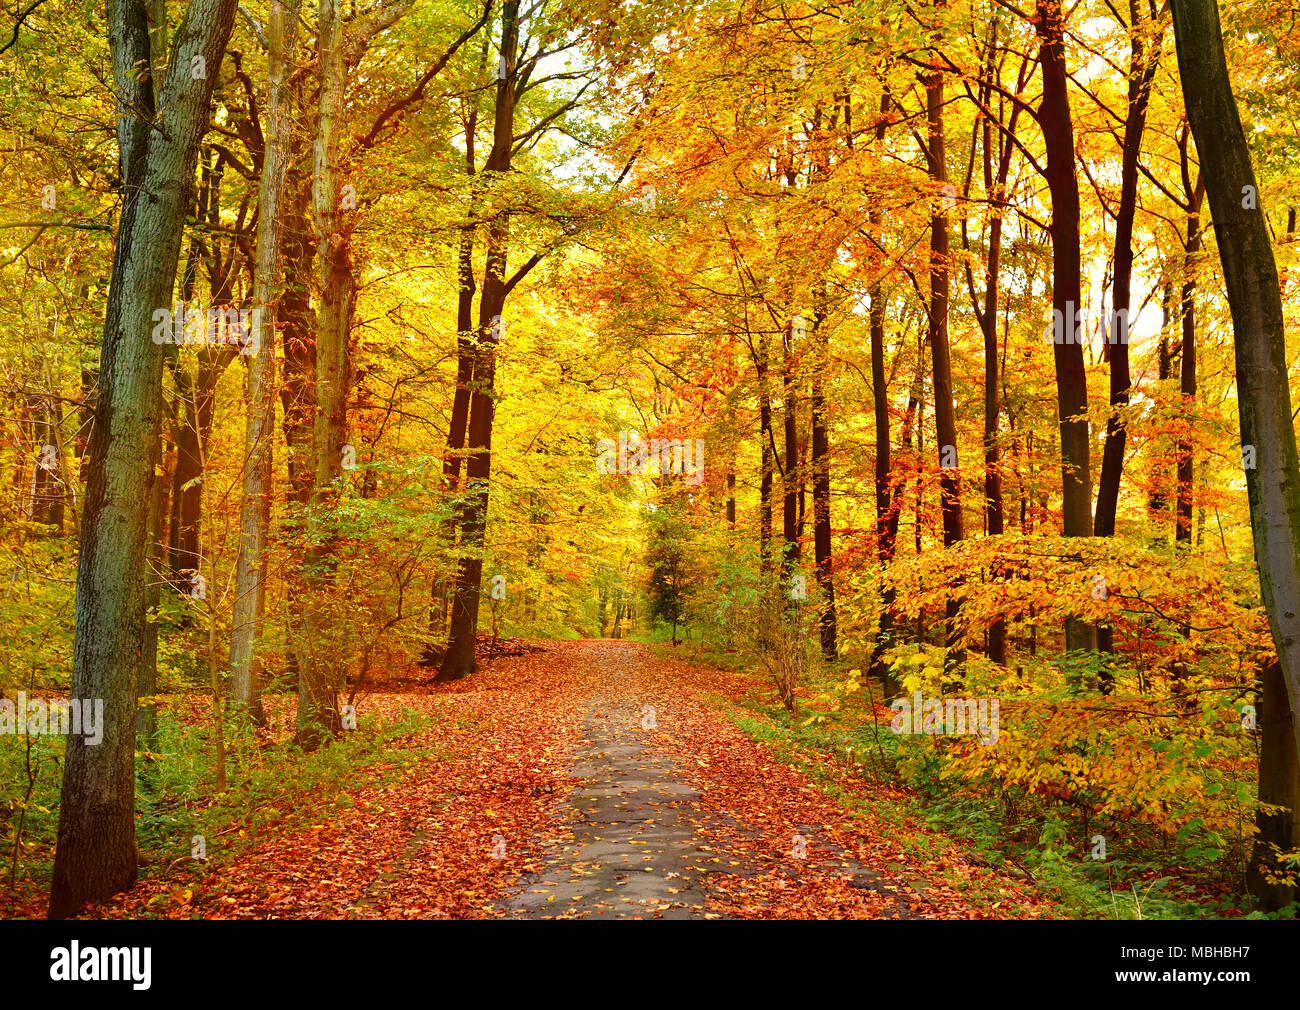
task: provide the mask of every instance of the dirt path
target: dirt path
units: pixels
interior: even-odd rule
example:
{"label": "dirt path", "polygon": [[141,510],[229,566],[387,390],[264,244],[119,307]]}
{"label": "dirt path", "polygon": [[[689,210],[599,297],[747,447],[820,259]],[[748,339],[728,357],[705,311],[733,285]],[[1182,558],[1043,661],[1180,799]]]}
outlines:
{"label": "dirt path", "polygon": [[571,771],[582,782],[559,807],[559,814],[574,836],[550,854],[548,872],[530,876],[523,891],[503,904],[519,917],[540,918],[559,915],[625,917],[697,918],[704,914],[705,894],[699,884],[701,840],[696,831],[698,792],[684,781],[680,764],[659,752],[650,743],[656,716],[651,708],[634,709],[635,700],[625,690],[593,700],[584,723],[585,742]]}
{"label": "dirt path", "polygon": [[[911,918],[931,914],[930,882],[885,839],[873,836],[867,824],[845,825],[845,813],[805,779],[748,738],[704,700],[706,692],[753,689],[753,681],[659,660],[648,649],[625,643],[588,642],[580,645],[578,658],[605,673],[600,693],[589,702],[571,772],[579,784],[552,810],[560,828],[545,849],[546,870],[528,875],[498,907],[519,918],[702,918],[813,916]],[[979,916],[979,908],[964,904],[938,914]],[[885,855],[872,860],[867,842]]]}
{"label": "dirt path", "polygon": [[[362,720],[416,710],[431,726],[399,743],[431,755],[387,773],[349,776],[296,798],[293,806],[310,814],[239,830],[240,845],[225,849],[221,837],[209,844],[210,862],[143,874],[141,884],[96,915],[237,918],[1002,918],[1050,914],[1050,907],[1012,880],[971,865],[951,842],[901,814],[890,798],[901,793],[825,756],[805,756],[801,771],[743,732],[731,718],[744,698],[772,694],[762,680],[659,658],[650,648],[622,641],[543,642],[542,652],[495,660],[473,676],[446,687],[372,695],[359,710]],[[286,707],[280,732],[286,740],[292,731],[292,711]]]}

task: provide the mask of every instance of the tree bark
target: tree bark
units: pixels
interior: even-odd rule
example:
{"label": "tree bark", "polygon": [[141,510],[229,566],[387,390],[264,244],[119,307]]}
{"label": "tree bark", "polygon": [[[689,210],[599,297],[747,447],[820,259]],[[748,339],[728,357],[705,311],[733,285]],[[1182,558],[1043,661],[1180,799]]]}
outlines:
{"label": "tree bark", "polygon": [[[102,343],[95,426],[91,438],[77,580],[76,628],[71,694],[76,699],[104,699],[103,739],[91,747],[82,735],[68,736],[49,916],[61,919],[134,884],[137,872],[134,814],[134,763],[139,653],[144,640],[148,512],[154,477],[154,448],[159,432],[162,347],[151,339],[153,312],[170,304],[201,137],[207,127],[210,100],[233,25],[235,0],[191,0],[171,53],[170,67],[193,67],[201,56],[207,74],[170,73],[161,90],[159,129],[147,130],[152,103],[146,89],[119,91],[119,118],[139,113],[145,121],[125,127],[132,138],[122,152],[128,194],[120,227]],[[146,7],[137,0],[110,4],[109,21],[115,75],[148,59]],[[131,94],[139,94],[143,108],[130,108]]]}
{"label": "tree bark", "polygon": [[[347,86],[344,25],[339,0],[320,0],[318,61],[319,111],[313,146],[312,206],[320,274],[316,324],[315,410],[312,436],[313,472],[311,506],[319,522],[329,522],[338,500],[346,431],[346,407],[350,384],[349,337],[355,294],[350,240],[352,224],[341,211],[341,169],[339,139]],[[338,698],[343,672],[332,655],[316,646],[326,638],[324,627],[329,618],[328,594],[335,581],[334,538],[319,536],[304,558],[304,573],[307,589],[298,652],[298,694],[296,742],[307,751],[318,747],[342,730]]]}
{"label": "tree bark", "polygon": [[253,300],[258,345],[248,363],[247,385],[248,409],[240,523],[240,539],[230,645],[231,699],[236,707],[242,706],[257,724],[264,722],[260,691],[261,664],[258,652],[265,609],[266,574],[265,559],[271,512],[276,354],[276,307],[288,166],[291,153],[291,96],[287,87],[288,65],[295,48],[301,0],[271,0],[268,15],[268,83],[264,134],[265,142],[259,188],[257,237]]}
{"label": "tree bark", "polygon": [[[1043,93],[1038,119],[1045,139],[1046,155],[1045,173],[1052,201],[1051,233],[1053,248],[1053,307],[1061,323],[1053,345],[1057,386],[1063,485],[1063,534],[1068,537],[1092,535],[1092,517],[1089,426],[1087,418],[1087,389],[1083,347],[1071,322],[1081,310],[1080,235],[1080,205],[1075,164],[1074,138],[1063,44],[1062,8],[1052,0],[1038,0],[1035,28],[1040,40]],[[1066,650],[1091,650],[1096,642],[1093,627],[1077,617],[1066,620]]]}
{"label": "tree bark", "polygon": [[782,402],[783,424],[783,463],[782,474],[783,498],[783,546],[781,567],[787,578],[800,559],[799,538],[800,512],[799,508],[800,476],[794,356],[794,323],[792,319],[786,326],[783,335]]}
{"label": "tree bark", "polygon": [[[1186,424],[1190,426],[1196,403],[1197,377],[1195,292],[1197,285],[1196,274],[1201,246],[1200,208],[1204,194],[1204,180],[1193,188],[1187,179],[1189,204],[1181,302],[1182,339],[1180,358],[1180,387],[1182,413]],[[1176,451],[1175,541],[1190,546],[1193,532],[1193,506],[1194,462],[1193,447],[1190,437],[1179,439]]]}
{"label": "tree bark", "polygon": [[[960,495],[957,436],[949,338],[950,244],[947,204],[952,187],[948,183],[943,111],[945,86],[942,73],[936,70],[924,76],[927,104],[929,177],[942,188],[943,195],[931,218],[930,262],[929,267],[930,289],[927,335],[932,360],[937,454],[940,462],[940,498],[944,545],[947,549],[965,538]],[[950,594],[946,603],[945,626],[945,669],[950,673],[959,670],[965,658],[960,621],[960,602],[955,594]]]}
{"label": "tree bark", "polygon": [[[1291,797],[1300,795],[1296,780],[1300,759],[1300,569],[1300,459],[1297,455],[1285,345],[1285,325],[1279,281],[1267,225],[1258,201],[1258,187],[1227,71],[1217,5],[1213,0],[1178,0],[1173,7],[1178,60],[1186,108],[1201,163],[1233,321],[1238,401],[1243,448],[1248,446],[1245,469],[1256,558],[1262,594],[1285,688],[1276,692],[1279,711],[1284,693],[1290,712],[1291,750],[1286,763],[1273,751],[1261,755],[1261,800],[1264,784],[1288,780]],[[1271,891],[1255,892],[1271,908],[1279,896]],[[1289,813],[1294,827],[1296,807]]]}
{"label": "tree bark", "polygon": [[828,338],[820,315],[815,321],[813,335],[818,351],[811,384],[811,455],[814,545],[814,552],[818,583],[822,592],[822,606],[819,623],[822,656],[832,662],[838,655],[830,499],[829,441],[824,390],[824,372],[827,362]]}
{"label": "tree bark", "polygon": [[[1109,537],[1115,535],[1119,494],[1127,440],[1127,424],[1124,415],[1130,400],[1131,374],[1128,344],[1132,273],[1134,256],[1133,239],[1138,190],[1139,162],[1152,81],[1158,67],[1161,40],[1158,35],[1148,48],[1146,23],[1139,0],[1130,0],[1130,55],[1127,104],[1121,160],[1121,193],[1117,211],[1114,245],[1114,275],[1107,351],[1110,363],[1109,392],[1111,409],[1107,422],[1093,528],[1094,535]],[[1114,629],[1109,623],[1097,627],[1097,648],[1108,653],[1114,650]],[[1107,668],[1098,674],[1101,689],[1108,694],[1114,677]]]}
{"label": "tree bark", "polygon": [[[505,301],[508,293],[506,273],[509,244],[509,211],[501,208],[489,224],[473,374],[467,449],[465,501],[461,523],[461,554],[453,596],[448,646],[437,679],[444,682],[466,676],[476,669],[475,640],[480,599],[482,563],[490,495],[492,433],[495,404],[495,342],[499,337]],[[491,186],[512,169],[516,96],[519,0],[507,0],[502,9],[501,68],[496,87],[492,148],[484,165],[485,186]]]}
{"label": "tree bark", "polygon": [[770,337],[765,332],[759,334],[758,352],[755,364],[759,399],[760,447],[759,540],[760,556],[760,574],[765,575],[772,571],[771,545],[773,521],[772,496],[775,466],[771,403],[768,379],[768,367],[770,348]]}
{"label": "tree bark", "polygon": [[[1160,41],[1158,36],[1149,51],[1146,40],[1147,27],[1139,0],[1129,0],[1131,41],[1127,110],[1121,159],[1121,194],[1116,216],[1112,305],[1113,317],[1107,349],[1110,359],[1110,413],[1108,417],[1094,522],[1094,536],[1113,536],[1115,532],[1119,492],[1128,430],[1122,414],[1129,404],[1131,381],[1127,318],[1131,308],[1131,286],[1134,255],[1133,239],[1138,190],[1139,162],[1152,81],[1158,66]],[[1108,650],[1114,646],[1111,628],[1099,629],[1099,646]]]}

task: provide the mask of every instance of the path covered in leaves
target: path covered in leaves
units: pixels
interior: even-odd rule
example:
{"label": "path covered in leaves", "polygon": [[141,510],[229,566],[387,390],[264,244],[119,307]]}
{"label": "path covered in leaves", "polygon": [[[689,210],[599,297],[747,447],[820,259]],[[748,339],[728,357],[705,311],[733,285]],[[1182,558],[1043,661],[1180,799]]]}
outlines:
{"label": "path covered in leaves", "polygon": [[408,742],[438,751],[394,776],[356,781],[344,806],[323,804],[310,823],[265,827],[226,857],[219,839],[209,845],[209,862],[145,874],[140,886],[95,914],[113,916],[332,918],[1000,918],[1050,914],[1050,908],[1014,881],[968,863],[956,846],[920,825],[899,826],[873,811],[889,807],[889,790],[863,782],[856,771],[825,759],[820,780],[871,801],[855,813],[741,730],[728,718],[740,699],[769,689],[758,679],[661,659],[645,646],[613,641],[550,643],[531,655],[498,659],[469,679],[441,688],[368,697],[359,709],[364,733],[366,712],[395,716],[404,707],[430,715],[433,727]]}

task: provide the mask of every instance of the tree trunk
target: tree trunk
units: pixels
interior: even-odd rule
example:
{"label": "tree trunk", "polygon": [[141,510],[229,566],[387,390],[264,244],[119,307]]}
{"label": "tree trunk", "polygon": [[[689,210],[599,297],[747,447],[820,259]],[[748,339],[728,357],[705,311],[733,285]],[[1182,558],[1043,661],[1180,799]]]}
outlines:
{"label": "tree trunk", "polygon": [[[1179,67],[1187,112],[1201,163],[1233,321],[1238,401],[1253,538],[1261,588],[1286,691],[1277,691],[1279,711],[1283,692],[1290,706],[1291,751],[1285,763],[1275,751],[1261,753],[1260,783],[1272,789],[1280,780],[1289,781],[1289,796],[1300,795],[1296,780],[1300,757],[1300,459],[1297,455],[1285,345],[1285,324],[1278,275],[1248,149],[1227,72],[1217,6],[1212,0],[1178,0],[1173,7]],[[1258,896],[1270,908],[1278,895],[1266,892]],[[1294,826],[1297,811],[1293,805],[1290,815]]]}
{"label": "tree trunk", "polygon": [[830,502],[830,471],[826,405],[823,387],[828,337],[819,316],[812,336],[817,341],[818,357],[814,367],[811,388],[811,458],[815,563],[818,581],[823,597],[819,623],[822,654],[827,661],[833,661],[838,656]]}
{"label": "tree trunk", "polygon": [[314,468],[310,457],[315,400],[316,358],[315,320],[310,301],[310,280],[315,267],[315,248],[308,211],[310,189],[307,173],[290,171],[290,177],[294,199],[286,208],[287,217],[283,235],[283,280],[276,308],[276,322],[279,329],[284,359],[284,376],[280,394],[283,412],[282,427],[285,438],[288,481],[287,501],[304,506],[310,500]]}
{"label": "tree trunk", "polygon": [[[898,619],[895,610],[896,590],[886,577],[888,567],[894,556],[902,498],[898,493],[899,478],[892,471],[889,404],[884,363],[885,321],[886,304],[879,273],[870,286],[869,323],[875,445],[874,483],[875,487],[877,555],[881,568],[881,597],[879,626],[870,661],[869,675],[880,680],[887,696],[896,686],[883,659],[884,652],[893,646]],[[882,144],[887,128],[891,97],[887,88],[881,98],[880,114],[874,131],[877,148]],[[868,215],[873,229],[879,228],[882,217],[877,201],[873,203]]]}
{"label": "tree trunk", "polygon": [[1258,812],[1256,816],[1257,833],[1247,872],[1247,887],[1268,910],[1277,910],[1296,900],[1300,888],[1268,882],[1268,875],[1283,876],[1295,872],[1279,862],[1277,855],[1292,850],[1300,843],[1300,772],[1295,743],[1294,715],[1288,704],[1286,687],[1280,664],[1272,660],[1261,670],[1258,712],[1258,724],[1261,734],[1258,789],[1258,802],[1285,808],[1277,813]]}
{"label": "tree trunk", "polygon": [[[1002,248],[1007,182],[1014,145],[986,117],[982,122],[984,184],[990,203],[990,216],[984,300],[982,309],[970,282],[973,308],[981,327],[984,346],[984,420],[983,433],[984,467],[985,531],[991,537],[1004,533],[1004,509],[998,424],[1001,411],[999,349],[997,328]],[[987,636],[987,654],[991,661],[1005,666],[1007,658],[1006,621],[1000,617],[989,624]],[[991,28],[984,95],[990,95],[997,71],[997,20]],[[1020,112],[1020,104],[1015,104],[1004,131],[1014,133]],[[1017,93],[1022,90],[1028,70],[1023,61]],[[1003,578],[1003,572],[994,572],[995,578]]]}
{"label": "tree trunk", "polygon": [[[1195,305],[1196,275],[1201,245],[1200,208],[1204,194],[1203,180],[1192,189],[1188,179],[1190,191],[1183,282],[1181,296],[1182,339],[1180,359],[1180,386],[1182,414],[1186,425],[1190,427],[1195,408],[1197,388],[1196,327]],[[1188,436],[1177,443],[1176,457],[1175,541],[1190,546],[1192,541],[1194,465],[1193,446]]]}
{"label": "tree trunk", "polygon": [[[509,212],[502,209],[489,225],[470,403],[466,472],[465,504],[461,522],[461,554],[453,596],[449,644],[436,680],[446,681],[466,676],[476,670],[475,639],[480,598],[482,561],[490,496],[492,432],[495,403],[495,341],[499,338],[503,310],[508,291],[506,273],[509,242]],[[516,94],[519,0],[506,0],[502,13],[501,59],[503,72],[498,74],[494,111],[493,146],[484,165],[485,185],[494,186],[512,167]]]}
{"label": "tree trunk", "polygon": [[[1157,372],[1158,378],[1162,385],[1172,376],[1173,363],[1167,333],[1172,314],[1171,306],[1173,297],[1171,284],[1166,280],[1162,289],[1162,323],[1159,335]],[[1149,519],[1157,525],[1160,534],[1153,541],[1154,547],[1163,541],[1164,514],[1166,510],[1167,500],[1161,482],[1161,477],[1157,475],[1148,502]]]}
{"label": "tree trunk", "polygon": [[770,339],[766,333],[760,333],[756,365],[759,402],[760,438],[760,475],[759,526],[760,574],[766,575],[772,571],[771,545],[773,520],[772,509],[772,492],[774,480],[775,462],[773,445],[774,439],[768,378]]}
{"label": "tree trunk", "polygon": [[[940,497],[944,546],[948,548],[965,538],[960,496],[957,435],[949,337],[950,245],[947,202],[953,189],[948,183],[943,113],[944,97],[944,76],[937,70],[924,76],[927,100],[929,177],[941,187],[943,195],[931,218],[930,265],[930,294],[927,333],[932,362],[937,452],[940,466]],[[950,673],[958,672],[965,659],[960,622],[960,602],[955,593],[948,596],[945,618],[945,670]]]}
{"label": "tree trunk", "polygon": [[[1110,363],[1110,402],[1093,528],[1094,535],[1108,537],[1115,535],[1119,494],[1127,437],[1127,425],[1124,414],[1130,400],[1131,375],[1128,342],[1128,316],[1131,309],[1131,286],[1134,255],[1133,239],[1138,189],[1139,161],[1152,81],[1158,66],[1160,43],[1159,35],[1149,49],[1146,39],[1147,23],[1138,0],[1130,0],[1130,58],[1127,106],[1121,162],[1121,192],[1117,212],[1114,245],[1114,272],[1109,339],[1106,348]],[[1097,628],[1097,647],[1104,652],[1114,652],[1113,626],[1106,624]],[[1104,668],[1098,677],[1103,692],[1109,691],[1114,675]]]}
{"label": "tree trunk", "polygon": [[[145,123],[126,124],[131,140],[122,148],[127,196],[119,229],[109,301],[102,338],[96,421],[90,444],[77,580],[76,625],[71,693],[75,699],[104,699],[103,739],[91,747],[81,735],[68,736],[49,916],[61,919],[134,884],[137,872],[134,813],[134,766],[138,665],[144,634],[148,573],[146,562],[148,514],[154,476],[154,447],[159,434],[162,346],[151,341],[153,311],[170,303],[201,136],[207,128],[210,99],[233,25],[235,0],[191,0],[168,65],[190,67],[201,57],[209,71],[204,75],[169,74],[161,90],[162,128],[145,132]],[[109,4],[109,31],[121,118],[131,115],[131,104],[138,99],[147,118],[153,107],[150,88],[124,83],[134,65],[149,58],[145,6],[135,1]]]}
{"label": "tree trunk", "polygon": [[[473,251],[476,226],[478,185],[475,179],[466,220],[462,225],[457,254],[458,297],[457,302],[457,376],[449,425],[443,471],[447,493],[455,502],[442,526],[443,540],[450,550],[455,544],[461,508],[456,498],[460,490],[460,482],[469,416],[475,347],[473,320],[473,304],[477,286],[473,266]],[[430,636],[440,638],[447,630],[448,595],[453,581],[440,575],[431,580]],[[479,114],[479,100],[476,92],[472,98],[465,126],[465,164],[467,177],[473,180],[476,174],[475,138]],[[486,67],[489,39],[485,32],[479,60],[480,73]],[[426,650],[424,661],[428,663],[441,656],[431,647]]]}
{"label": "tree trunk", "polygon": [[[137,745],[153,751],[157,728],[157,708],[153,698],[157,691],[158,610],[161,600],[161,588],[164,577],[165,553],[161,539],[166,483],[161,474],[156,474],[150,499],[147,539],[148,577],[146,592],[146,622],[137,680],[138,699],[149,699],[137,704]],[[155,464],[162,462],[162,440],[155,441]]]}
{"label": "tree trunk", "polygon": [[[1038,116],[1046,147],[1046,177],[1052,201],[1051,233],[1053,246],[1053,308],[1058,324],[1053,345],[1057,385],[1063,485],[1063,533],[1067,537],[1092,535],[1090,451],[1085,363],[1081,339],[1072,322],[1081,310],[1080,238],[1080,206],[1075,165],[1074,136],[1069,103],[1060,5],[1048,0],[1038,0],[1035,28],[1041,42],[1039,59],[1042,68],[1043,96]],[[1091,650],[1096,642],[1092,626],[1079,618],[1068,618],[1065,631],[1066,650]]]}
{"label": "tree trunk", "polygon": [[[346,406],[350,386],[349,335],[356,294],[350,243],[352,221],[344,219],[340,202],[342,168],[339,152],[339,134],[346,96],[347,74],[344,57],[344,26],[338,0],[320,0],[319,82],[319,118],[313,146],[312,205],[320,273],[320,288],[316,322],[316,404],[312,438],[314,473],[311,506],[320,522],[329,522],[338,498],[346,431]],[[306,750],[315,749],[341,731],[338,693],[344,672],[330,652],[316,647],[326,639],[325,623],[329,618],[328,594],[334,583],[333,538],[325,536],[307,552],[304,565],[307,588],[300,637],[296,742]]]}
{"label": "tree trunk", "polygon": [[783,533],[782,570],[788,581],[789,573],[797,564],[800,558],[799,541],[799,519],[800,473],[794,365],[794,323],[792,319],[786,326],[783,336],[782,400],[783,422],[783,465],[782,474],[783,496]]}
{"label": "tree trunk", "polygon": [[240,523],[240,538],[230,644],[231,700],[238,710],[241,706],[259,725],[264,722],[260,691],[261,662],[258,652],[265,609],[265,559],[271,512],[274,418],[277,286],[288,164],[291,152],[291,96],[287,84],[288,62],[294,52],[301,0],[271,0],[267,22],[268,66],[265,139],[260,182],[253,299],[257,344],[248,364],[247,386],[248,410]]}

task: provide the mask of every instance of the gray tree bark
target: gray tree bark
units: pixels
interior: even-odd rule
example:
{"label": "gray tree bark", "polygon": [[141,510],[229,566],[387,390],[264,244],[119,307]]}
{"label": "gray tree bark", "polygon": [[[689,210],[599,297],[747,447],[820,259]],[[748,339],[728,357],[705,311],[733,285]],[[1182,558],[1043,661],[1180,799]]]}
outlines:
{"label": "gray tree bark", "polygon": [[[1259,818],[1260,835],[1253,860],[1255,893],[1267,907],[1278,908],[1293,896],[1295,890],[1268,885],[1256,871],[1260,863],[1269,863],[1269,845],[1292,848],[1300,841],[1300,807],[1296,768],[1300,768],[1300,563],[1300,474],[1285,351],[1285,326],[1279,281],[1267,225],[1258,201],[1258,187],[1227,70],[1217,4],[1211,0],[1177,0],[1172,4],[1179,67],[1186,108],[1201,163],[1233,321],[1239,415],[1256,562],[1281,676],[1271,681],[1266,671],[1262,721],[1266,736],[1259,772],[1259,799],[1291,806],[1285,816]],[[1291,730],[1285,748],[1278,743],[1280,730]],[[1283,705],[1289,706],[1289,720],[1282,716]]]}
{"label": "gray tree bark", "polygon": [[[72,697],[104,700],[103,740],[92,747],[83,736],[68,736],[49,916],[61,919],[134,884],[137,872],[134,814],[134,765],[138,668],[145,627],[147,523],[154,476],[154,447],[159,431],[162,346],[151,341],[154,310],[170,307],[186,212],[191,202],[199,142],[207,128],[211,97],[233,25],[236,0],[191,0],[173,46],[156,118],[144,89],[119,91],[119,126],[127,199],[120,226],[102,342],[94,427],[91,438],[78,570]],[[148,55],[146,6],[138,0],[110,4],[109,19],[115,76],[121,82]],[[135,116],[144,116],[144,123],[120,121]]]}
{"label": "gray tree bark", "polygon": [[300,0],[271,0],[267,28],[268,54],[268,85],[264,134],[265,142],[260,182],[253,299],[259,344],[248,365],[247,384],[249,411],[247,422],[235,599],[233,608],[230,653],[232,703],[243,707],[258,724],[264,721],[260,693],[261,664],[258,652],[265,609],[265,557],[271,513],[274,417],[277,288],[279,284],[280,244],[283,232],[288,165],[291,153],[291,94],[287,85],[288,63],[296,44]]}

